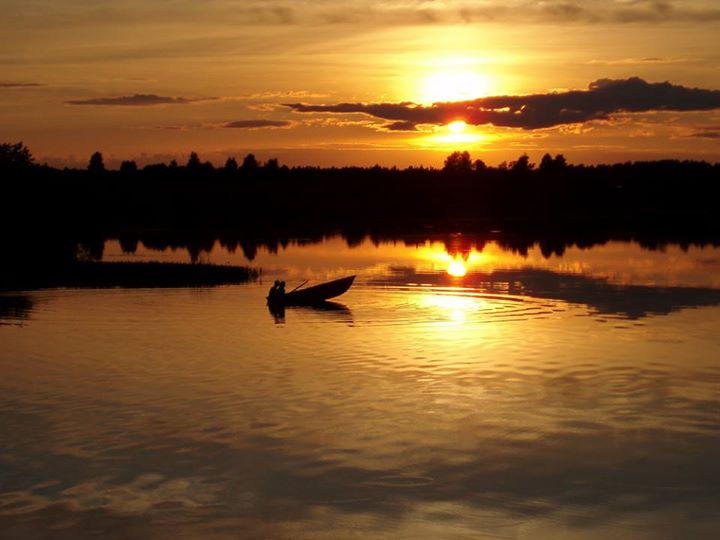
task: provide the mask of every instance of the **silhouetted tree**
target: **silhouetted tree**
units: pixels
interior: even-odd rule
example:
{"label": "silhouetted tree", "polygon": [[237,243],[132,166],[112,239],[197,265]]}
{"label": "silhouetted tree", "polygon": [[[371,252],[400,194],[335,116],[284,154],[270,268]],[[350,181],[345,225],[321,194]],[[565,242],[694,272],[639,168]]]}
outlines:
{"label": "silhouetted tree", "polygon": [[545,153],[542,158],[539,165],[539,170],[544,172],[553,170],[554,161],[549,153]]}
{"label": "silhouetted tree", "polygon": [[474,161],[473,167],[476,173],[481,173],[485,172],[488,168],[484,161],[480,159],[478,159]]}
{"label": "silhouetted tree", "polygon": [[527,154],[523,154],[515,161],[510,164],[510,170],[515,173],[523,173],[531,171],[535,166],[535,164],[529,162],[529,157]]}
{"label": "silhouetted tree", "polygon": [[542,158],[539,166],[539,170],[543,172],[556,172],[561,170],[567,167],[567,163],[565,158],[562,154],[558,154],[555,158],[552,158],[548,152]]}
{"label": "silhouetted tree", "polygon": [[138,168],[136,162],[133,160],[126,160],[121,162],[120,169],[119,169],[122,174],[133,174],[137,172]]}
{"label": "silhouetted tree", "polygon": [[98,151],[93,153],[89,161],[88,166],[88,171],[95,174],[101,173],[105,171],[105,167],[103,157],[101,153]]}
{"label": "silhouetted tree", "polygon": [[265,163],[264,168],[265,170],[272,171],[277,171],[279,168],[279,163],[277,158],[271,158]]}
{"label": "silhouetted tree", "polygon": [[195,152],[191,152],[187,163],[186,166],[189,169],[195,169],[193,170],[199,169],[202,165],[202,164],[197,153]]}
{"label": "silhouetted tree", "polygon": [[3,143],[0,147],[0,170],[30,168],[33,164],[33,157],[29,150],[21,141],[17,143]]}
{"label": "silhouetted tree", "polygon": [[169,164],[169,168],[174,169],[178,168],[178,164],[176,160],[174,159],[172,159]]}
{"label": "silhouetted tree", "polygon": [[[354,167],[281,167],[277,173],[265,172],[276,167],[276,160],[267,161],[262,169],[252,154],[244,159],[242,176],[216,171],[195,157],[189,161],[200,164],[194,171],[160,164],[144,166],[142,174],[122,177],[123,181],[96,181],[106,177],[81,171],[34,167],[27,173],[0,174],[0,178],[25,177],[22,181],[4,182],[0,214],[11,237],[26,217],[26,210],[14,201],[31,200],[37,210],[32,217],[59,239],[57,244],[73,256],[77,242],[86,241],[78,257],[94,260],[101,254],[100,245],[87,246],[87,236],[77,237],[82,231],[102,237],[107,234],[127,236],[120,244],[127,250],[135,249],[132,238],[139,239],[150,248],[154,242],[170,246],[186,245],[190,234],[196,259],[217,231],[226,231],[237,246],[241,232],[248,235],[244,249],[262,245],[275,250],[295,234],[310,238],[340,229],[359,239],[372,230],[371,241],[377,245],[386,232],[411,233],[427,226],[439,232],[448,227],[504,229],[520,238],[513,248],[524,255],[540,239],[533,235],[567,235],[577,244],[607,241],[606,231],[620,231],[624,238],[636,238],[645,246],[661,246],[658,223],[676,239],[720,242],[720,218],[715,204],[720,196],[720,165],[688,161],[627,162],[612,165],[568,166],[563,155],[542,157],[539,173],[535,175],[527,155],[514,162],[512,172],[506,163],[488,168],[481,160],[471,161],[468,152],[455,152],[446,159],[446,172],[436,168]],[[0,155],[29,155],[22,145],[5,144]],[[558,246],[546,237],[542,254],[558,253]],[[148,239],[137,235],[144,230],[164,230],[161,243],[152,232]],[[129,161],[120,166],[123,171],[133,168]],[[107,180],[123,176],[107,174]],[[562,169],[561,174],[543,172]],[[465,247],[454,247],[464,254]]]}
{"label": "silhouetted tree", "polygon": [[242,169],[246,171],[253,171],[257,169],[259,165],[256,158],[255,158],[254,154],[250,153],[243,160]]}
{"label": "silhouetted tree", "polygon": [[472,163],[469,152],[465,151],[461,152],[456,150],[447,157],[444,163],[443,171],[447,173],[456,174],[469,173],[472,169]]}
{"label": "silhouetted tree", "polygon": [[226,161],[224,167],[225,171],[233,173],[238,171],[238,166],[237,162],[234,157],[229,157]]}

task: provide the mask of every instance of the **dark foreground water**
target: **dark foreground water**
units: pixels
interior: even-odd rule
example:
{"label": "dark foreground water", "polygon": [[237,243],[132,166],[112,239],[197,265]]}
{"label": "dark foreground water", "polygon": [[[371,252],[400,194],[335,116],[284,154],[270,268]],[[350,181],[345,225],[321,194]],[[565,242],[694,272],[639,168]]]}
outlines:
{"label": "dark foreground water", "polygon": [[[720,517],[720,249],[670,249],[652,253],[630,244],[614,244],[545,257],[536,248],[525,256],[505,252],[493,243],[479,249],[435,243],[346,246],[339,238],[317,245],[288,247],[275,254],[260,251],[254,263],[265,268],[265,283],[208,289],[58,290],[1,294],[0,305],[0,536],[4,539],[151,538],[155,539],[334,538],[717,538]],[[282,275],[291,287],[307,278],[317,280],[357,272],[357,284],[328,309],[290,308],[282,318],[268,312],[263,300],[270,281]],[[214,262],[248,262],[219,248],[204,256]],[[154,253],[140,250],[133,258],[183,259],[185,253]],[[106,248],[107,259],[126,258],[112,242]]]}

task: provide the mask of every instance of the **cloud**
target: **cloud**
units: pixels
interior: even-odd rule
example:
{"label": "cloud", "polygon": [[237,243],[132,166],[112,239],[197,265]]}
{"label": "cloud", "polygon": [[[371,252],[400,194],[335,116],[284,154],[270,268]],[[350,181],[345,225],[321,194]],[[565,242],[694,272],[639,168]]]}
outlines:
{"label": "cloud", "polygon": [[326,93],[319,93],[303,90],[298,90],[294,91],[273,91],[261,92],[235,98],[235,99],[246,100],[262,100],[284,98],[324,98],[330,95]]}
{"label": "cloud", "polygon": [[606,60],[598,59],[591,60],[586,63],[587,65],[598,66],[623,66],[646,65],[675,64],[697,63],[700,62],[700,58],[684,57],[671,57],[667,58],[659,57],[644,57],[634,58],[607,59]]}
{"label": "cloud", "polygon": [[40,87],[44,85],[37,83],[13,82],[0,82],[0,88],[29,88]]}
{"label": "cloud", "polygon": [[701,125],[699,126],[694,126],[694,131],[691,132],[685,135],[687,137],[705,139],[710,139],[715,140],[720,139],[720,125]]}
{"label": "cloud", "polygon": [[247,120],[241,120],[229,122],[223,125],[223,127],[228,128],[251,129],[274,128],[286,128],[292,125],[292,121],[280,120],[256,119],[249,119]]}
{"label": "cloud", "polygon": [[383,129],[389,131],[418,131],[417,125],[411,121],[397,121],[386,124],[382,126]]}
{"label": "cloud", "polygon": [[590,84],[588,89],[538,94],[493,96],[458,102],[441,102],[426,106],[410,102],[390,103],[343,103],[327,105],[315,105],[299,103],[284,104],[295,112],[304,113],[359,113],[390,121],[389,128],[407,130],[422,124],[442,125],[460,119],[471,125],[490,125],[530,130],[600,120],[610,120],[615,114],[657,111],[702,111],[720,108],[720,91],[685,87],[667,82],[649,83],[637,77],[619,80],[601,79]]}
{"label": "cloud", "polygon": [[716,139],[720,139],[720,131],[699,131],[692,134],[691,137],[697,138]]}
{"label": "cloud", "polygon": [[374,26],[430,25],[480,23],[547,24],[674,24],[679,23],[712,24],[720,20],[720,10],[714,0],[506,0],[502,2],[495,0],[357,0],[351,3],[322,0],[300,3],[294,0],[256,0],[200,2],[177,0],[170,11],[161,3],[144,0],[125,0],[121,2],[107,2],[92,7],[79,0],[56,2],[44,0],[14,1],[4,15],[8,25],[45,29],[68,28],[126,27],[150,26],[160,21],[170,24],[229,26],[246,25],[261,26],[338,25],[370,25]]}
{"label": "cloud", "polygon": [[160,96],[153,94],[135,94],[131,96],[105,97],[66,101],[67,104],[74,105],[103,106],[151,106],[167,104],[187,104],[202,101],[214,100],[218,98],[195,98],[173,97]]}

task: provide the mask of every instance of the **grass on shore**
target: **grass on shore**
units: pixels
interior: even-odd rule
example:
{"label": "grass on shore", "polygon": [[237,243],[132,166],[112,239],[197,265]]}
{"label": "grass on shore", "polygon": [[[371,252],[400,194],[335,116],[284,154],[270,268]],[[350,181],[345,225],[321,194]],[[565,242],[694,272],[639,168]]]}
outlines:
{"label": "grass on shore", "polygon": [[162,287],[201,287],[243,283],[257,280],[261,271],[249,267],[158,262],[77,262],[56,267],[24,269],[20,272],[9,272],[0,274],[0,290],[15,290],[62,287],[97,288],[126,287],[131,288]]}

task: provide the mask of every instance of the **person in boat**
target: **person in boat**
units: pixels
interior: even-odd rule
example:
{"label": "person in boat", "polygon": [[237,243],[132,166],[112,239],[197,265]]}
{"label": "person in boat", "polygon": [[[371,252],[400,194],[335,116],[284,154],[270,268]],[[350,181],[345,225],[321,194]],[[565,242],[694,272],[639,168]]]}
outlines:
{"label": "person in boat", "polygon": [[285,281],[280,281],[280,284],[279,284],[277,296],[278,300],[282,300],[284,298],[285,294],[285,288],[286,284]]}
{"label": "person in boat", "polygon": [[268,303],[273,303],[278,301],[279,296],[280,284],[280,280],[275,280],[274,284],[270,289],[268,293],[267,298]]}

